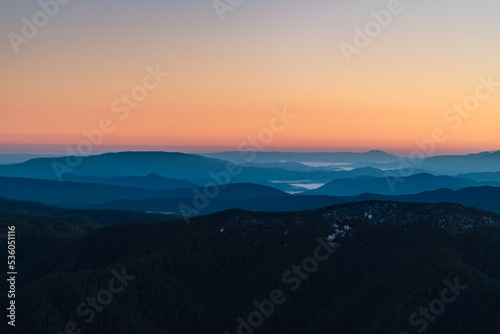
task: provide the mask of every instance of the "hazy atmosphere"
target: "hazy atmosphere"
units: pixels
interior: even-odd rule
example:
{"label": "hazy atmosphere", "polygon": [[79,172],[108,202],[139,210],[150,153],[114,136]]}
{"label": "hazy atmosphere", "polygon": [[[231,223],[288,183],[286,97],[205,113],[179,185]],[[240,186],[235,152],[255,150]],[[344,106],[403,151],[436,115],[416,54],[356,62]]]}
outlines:
{"label": "hazy atmosphere", "polygon": [[[381,149],[395,153],[407,153],[415,147],[415,141],[430,137],[434,128],[443,128],[450,136],[438,149],[441,153],[469,153],[497,149],[500,93],[484,99],[473,112],[447,111],[475,93],[482,77],[500,81],[500,45],[498,41],[500,3],[496,1],[399,1],[388,19],[382,13],[378,30],[372,11],[379,12],[391,7],[391,1],[323,1],[312,3],[301,1],[234,1],[238,6],[230,6],[224,1],[89,1],[62,3],[44,23],[44,17],[35,15],[41,8],[37,1],[4,2],[0,5],[2,44],[0,51],[2,100],[0,130],[0,146],[3,151],[65,152],[65,145],[75,145],[82,137],[82,131],[96,128],[104,117],[111,119],[116,127],[104,137],[102,150],[153,149],[197,152],[204,151],[236,150],[241,142],[268,125],[273,109],[286,107],[298,118],[267,145],[265,150],[324,151]],[[133,88],[142,83],[148,67],[170,74],[157,84],[152,78],[145,99],[139,91],[130,97]],[[41,27],[25,27],[24,17],[34,24],[33,15]],[[356,36],[368,26],[368,40]],[[131,102],[121,101],[128,94]]]}
{"label": "hazy atmosphere", "polygon": [[4,278],[0,283],[1,316],[0,334],[472,334],[500,334],[500,136],[500,1],[349,0],[323,1],[204,0],[164,1],[29,0],[0,2],[0,260]]}

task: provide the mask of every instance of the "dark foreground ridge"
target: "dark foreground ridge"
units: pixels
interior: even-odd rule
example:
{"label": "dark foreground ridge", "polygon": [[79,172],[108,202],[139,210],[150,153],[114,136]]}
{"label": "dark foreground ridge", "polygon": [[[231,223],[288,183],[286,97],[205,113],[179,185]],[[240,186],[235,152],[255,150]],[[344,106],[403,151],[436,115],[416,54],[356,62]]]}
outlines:
{"label": "dark foreground ridge", "polygon": [[[293,213],[256,213],[239,210],[231,210],[192,219],[188,226],[182,221],[145,224],[138,223],[120,224],[83,233],[57,223],[28,221],[16,221],[18,244],[18,303],[23,306],[18,315],[17,333],[43,334],[64,332],[65,326],[81,329],[83,333],[122,333],[126,334],[179,333],[295,333],[299,334],[320,333],[416,333],[420,330],[430,333],[498,334],[500,329],[500,215],[454,204],[431,204],[382,202],[378,201],[346,204],[316,210]],[[311,270],[310,258],[320,246],[319,239],[336,247],[335,252]],[[284,292],[272,309],[266,302],[275,291]],[[253,328],[259,317],[249,320],[249,315],[262,314],[262,323]],[[447,300],[444,311],[437,310],[442,295]],[[317,254],[325,256],[326,248]]]}

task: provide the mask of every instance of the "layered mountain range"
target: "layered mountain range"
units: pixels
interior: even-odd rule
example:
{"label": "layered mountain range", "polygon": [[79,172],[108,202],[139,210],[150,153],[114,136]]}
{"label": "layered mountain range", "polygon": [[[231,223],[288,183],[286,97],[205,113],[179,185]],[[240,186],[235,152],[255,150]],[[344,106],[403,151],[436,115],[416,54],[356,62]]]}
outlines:
{"label": "layered mountain range", "polygon": [[[436,333],[498,334],[500,327],[500,153],[491,152],[462,156],[436,156],[409,165],[410,160],[379,151],[361,153],[227,152],[201,155],[163,152],[123,152],[84,157],[4,157],[9,164],[0,165],[0,250],[6,255],[12,245],[6,230],[16,227],[16,302],[19,307],[16,329],[21,333],[43,334],[52,333],[228,333],[320,333]],[[3,280],[0,286],[4,298],[13,284]]]}

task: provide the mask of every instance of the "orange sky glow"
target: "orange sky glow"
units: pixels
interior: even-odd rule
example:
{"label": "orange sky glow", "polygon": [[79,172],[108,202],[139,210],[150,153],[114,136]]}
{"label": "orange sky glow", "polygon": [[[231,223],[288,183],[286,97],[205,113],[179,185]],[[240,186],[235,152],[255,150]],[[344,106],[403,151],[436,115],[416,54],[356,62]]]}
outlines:
{"label": "orange sky glow", "polygon": [[[355,6],[346,1],[308,5],[295,0],[283,6],[247,3],[236,9],[222,23],[208,2],[195,1],[198,5],[153,2],[143,7],[127,0],[119,12],[113,6],[121,6],[115,1],[100,7],[99,2],[91,1],[87,4],[74,2],[65,6],[27,45],[21,45],[19,53],[15,53],[7,38],[3,38],[0,53],[2,103],[0,107],[0,153],[31,152],[63,152],[66,145],[75,145],[84,138],[82,132],[98,128],[102,119],[109,119],[114,126],[94,151],[159,148],[164,150],[203,151],[236,150],[240,144],[269,126],[274,109],[286,109],[296,117],[265,146],[263,150],[310,151],[362,151],[380,149],[395,153],[409,152],[416,147],[416,142],[430,138],[434,129],[442,128],[448,139],[438,145],[437,152],[476,152],[500,149],[498,126],[500,122],[500,84],[471,112],[460,114],[447,111],[474,95],[481,84],[480,76],[500,83],[500,45],[493,31],[500,32],[500,23],[492,11],[465,1],[450,2],[446,10],[442,3],[406,2],[404,10],[348,64],[339,46],[343,42],[353,43],[355,27],[370,21],[370,11],[384,9],[388,1],[362,1]],[[112,104],[145,83],[143,78],[157,65],[169,75],[123,116]],[[0,25],[0,33],[21,32],[21,18],[38,11],[35,1],[32,5],[6,5],[1,15],[7,15]]]}

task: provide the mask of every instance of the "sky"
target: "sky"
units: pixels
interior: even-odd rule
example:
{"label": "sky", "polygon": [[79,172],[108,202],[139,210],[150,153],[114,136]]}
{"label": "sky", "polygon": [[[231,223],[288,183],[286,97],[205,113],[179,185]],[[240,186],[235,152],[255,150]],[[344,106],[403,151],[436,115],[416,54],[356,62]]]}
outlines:
{"label": "sky", "polygon": [[[174,1],[168,0],[71,0],[11,1],[1,0],[0,5],[0,153],[59,153],[84,147],[83,142],[91,143],[86,149],[96,152],[136,149],[157,149],[169,151],[204,152],[256,147],[260,150],[303,151],[363,151],[379,149],[394,153],[407,153],[428,142],[438,154],[499,150],[500,98],[500,47],[500,2],[496,0],[471,1],[459,0],[424,0],[354,1],[255,0],[227,1],[199,0]],[[276,126],[277,109],[294,116]],[[447,139],[436,141],[433,135],[437,130]],[[468,111],[453,108],[469,102]],[[380,13],[377,22],[372,12]],[[43,6],[50,15],[40,12]],[[249,138],[258,138],[255,145]]]}

